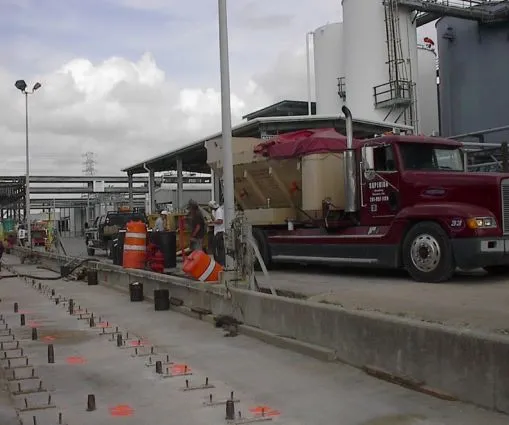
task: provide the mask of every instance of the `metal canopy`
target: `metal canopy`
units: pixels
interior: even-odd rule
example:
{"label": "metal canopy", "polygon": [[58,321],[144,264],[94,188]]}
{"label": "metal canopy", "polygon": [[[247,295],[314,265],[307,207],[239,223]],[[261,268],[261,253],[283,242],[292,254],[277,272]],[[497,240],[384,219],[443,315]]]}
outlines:
{"label": "metal canopy", "polygon": [[[253,137],[260,138],[298,130],[314,128],[335,128],[343,134],[346,130],[346,125],[344,117],[315,115],[311,116],[261,117],[253,119],[232,128],[233,137]],[[204,142],[214,139],[221,138],[220,132],[184,147],[133,165],[122,170],[130,174],[143,174],[147,173],[145,166],[155,172],[175,170],[178,157],[182,160],[182,171],[201,173],[210,173],[210,168],[207,164],[207,154]],[[391,123],[381,123],[363,120],[354,120],[354,138],[365,138],[395,129],[406,130],[412,130],[412,127]]]}
{"label": "metal canopy", "polygon": [[[302,116],[308,114],[308,101],[296,101],[285,100],[252,112],[242,117],[243,119],[250,120],[262,117],[270,117],[293,116]],[[312,115],[316,114],[316,102],[311,102]]]}

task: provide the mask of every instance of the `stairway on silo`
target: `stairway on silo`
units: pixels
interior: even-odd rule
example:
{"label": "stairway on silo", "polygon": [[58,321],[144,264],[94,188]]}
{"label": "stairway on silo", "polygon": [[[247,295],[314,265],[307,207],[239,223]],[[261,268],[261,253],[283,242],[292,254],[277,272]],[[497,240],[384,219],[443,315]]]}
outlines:
{"label": "stairway on silo", "polygon": [[384,5],[387,51],[387,62],[389,74],[389,82],[375,87],[374,88],[375,108],[388,109],[385,120],[389,119],[394,113],[397,117],[391,121],[398,123],[402,117],[405,124],[416,127],[417,123],[416,118],[416,108],[413,82],[409,78],[409,74],[403,52],[400,28],[400,14],[397,0],[384,0]]}
{"label": "stairway on silo", "polygon": [[441,17],[447,16],[470,20],[475,20],[484,23],[490,23],[501,22],[509,20],[509,1],[505,0],[498,1],[480,0],[397,0],[398,4],[419,12],[417,19],[417,25],[420,26],[430,22]]}

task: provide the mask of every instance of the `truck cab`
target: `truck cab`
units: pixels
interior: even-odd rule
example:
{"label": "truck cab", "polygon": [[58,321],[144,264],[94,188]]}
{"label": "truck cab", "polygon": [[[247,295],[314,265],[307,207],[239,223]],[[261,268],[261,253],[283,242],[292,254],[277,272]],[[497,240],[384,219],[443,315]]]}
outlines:
{"label": "truck cab", "polygon": [[359,164],[360,199],[360,226],[369,226],[369,233],[377,232],[386,234],[385,240],[397,242],[394,266],[404,266],[416,280],[444,281],[450,278],[455,268],[472,269],[483,267],[492,272],[503,271],[509,263],[508,241],[504,236],[504,186],[509,183],[509,175],[492,173],[472,173],[465,170],[464,154],[461,143],[446,139],[405,136],[392,136],[366,141],[361,148],[361,160]]}

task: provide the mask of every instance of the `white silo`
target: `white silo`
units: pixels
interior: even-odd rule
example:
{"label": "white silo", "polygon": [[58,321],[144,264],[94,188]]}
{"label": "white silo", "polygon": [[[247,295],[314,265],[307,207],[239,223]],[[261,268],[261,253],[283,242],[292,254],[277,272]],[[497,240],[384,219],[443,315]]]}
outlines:
{"label": "white silo", "polygon": [[[416,107],[415,96],[410,96],[412,85],[417,76],[417,36],[416,25],[412,18],[412,11],[401,6],[397,6],[395,1],[385,4],[380,0],[343,0],[343,56],[346,85],[346,103],[355,118],[411,125],[416,121],[409,114],[410,107],[415,112]],[[398,86],[393,82],[406,80],[406,92],[396,90],[403,86],[404,82]],[[389,58],[394,65],[390,73]],[[375,97],[375,86],[378,93]],[[389,47],[392,53],[388,53]]]}
{"label": "white silo", "polygon": [[317,115],[339,115],[344,102],[339,93],[339,78],[344,77],[343,64],[343,27],[342,23],[331,23],[316,29],[313,34],[314,44],[314,60],[315,80],[316,102],[316,111]]}
{"label": "white silo", "polygon": [[418,111],[419,121],[418,130],[420,134],[430,135],[439,133],[438,93],[437,78],[437,59],[435,51],[433,49],[423,45],[418,45],[418,70],[417,89]]}

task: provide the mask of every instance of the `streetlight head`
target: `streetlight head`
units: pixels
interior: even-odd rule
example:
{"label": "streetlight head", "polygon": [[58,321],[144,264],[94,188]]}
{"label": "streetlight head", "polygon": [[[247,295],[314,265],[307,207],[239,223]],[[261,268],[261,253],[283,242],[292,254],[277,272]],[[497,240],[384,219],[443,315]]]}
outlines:
{"label": "streetlight head", "polygon": [[33,88],[33,91],[35,91],[42,87],[41,83],[37,82],[37,84],[36,82]]}
{"label": "streetlight head", "polygon": [[27,85],[25,81],[23,80],[17,80],[15,83],[15,87],[20,90],[20,91],[25,92]]}

